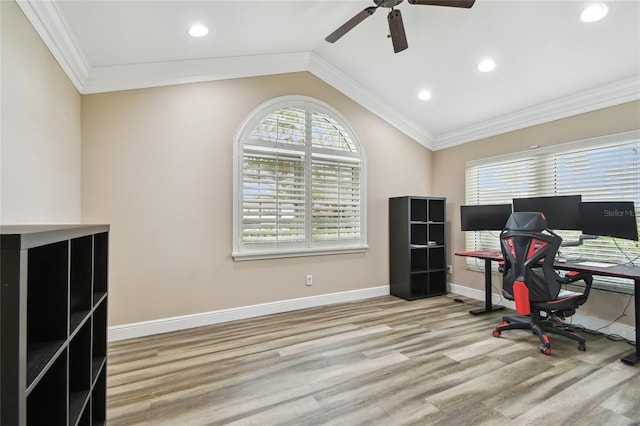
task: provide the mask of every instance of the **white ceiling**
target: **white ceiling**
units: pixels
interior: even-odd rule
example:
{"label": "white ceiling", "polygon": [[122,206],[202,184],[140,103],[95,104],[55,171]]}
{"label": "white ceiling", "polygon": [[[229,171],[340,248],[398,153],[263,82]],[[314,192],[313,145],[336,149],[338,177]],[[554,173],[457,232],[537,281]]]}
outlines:
{"label": "white ceiling", "polygon": [[[369,0],[209,1],[177,1],[159,0],[125,1],[76,0],[32,1],[18,0],[20,6],[81,94],[295,71],[309,71],[433,150],[559,118],[640,99],[640,1],[604,1],[610,9],[604,20],[589,25],[579,20],[580,11],[591,1],[502,1],[478,0],[471,9],[416,5],[404,2],[396,8],[402,12],[409,48],[395,55],[387,35],[386,9],[382,8],[332,45],[323,38],[373,2]],[[187,35],[187,27],[194,22],[208,25],[210,34],[198,40]],[[477,61],[492,56],[498,67],[491,73],[479,73],[475,68]],[[417,99],[417,92],[428,88],[433,98],[426,102]]]}

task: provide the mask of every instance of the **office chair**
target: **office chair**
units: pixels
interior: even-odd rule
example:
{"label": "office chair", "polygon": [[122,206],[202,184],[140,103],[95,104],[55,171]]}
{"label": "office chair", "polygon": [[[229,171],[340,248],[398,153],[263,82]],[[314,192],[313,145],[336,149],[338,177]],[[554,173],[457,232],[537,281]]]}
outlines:
{"label": "office chair", "polygon": [[[554,325],[575,313],[575,309],[586,302],[592,283],[592,275],[585,273],[570,272],[561,277],[553,267],[554,260],[563,239],[548,229],[544,214],[536,212],[513,212],[500,236],[504,262],[502,266],[503,276],[503,293],[504,297],[515,302],[516,311],[523,316],[505,316],[502,323],[495,328],[493,335],[498,338],[504,330],[521,329],[531,330],[541,341],[540,351],[547,355],[551,355],[551,346],[547,333],[564,336],[577,341],[579,350],[586,350],[586,343],[583,337],[568,330]],[[561,289],[561,285],[579,281],[584,281],[585,288],[583,293],[574,292]]]}

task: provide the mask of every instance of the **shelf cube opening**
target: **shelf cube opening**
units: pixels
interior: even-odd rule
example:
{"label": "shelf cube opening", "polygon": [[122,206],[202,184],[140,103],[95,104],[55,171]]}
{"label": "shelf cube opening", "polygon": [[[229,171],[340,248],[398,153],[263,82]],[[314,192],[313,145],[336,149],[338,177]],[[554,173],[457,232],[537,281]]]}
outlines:
{"label": "shelf cube opening", "polygon": [[447,294],[447,288],[446,271],[435,271],[429,273],[429,289],[431,294]]}
{"label": "shelf cube opening", "polygon": [[108,271],[108,233],[105,233],[94,234],[94,277],[93,282],[94,304],[98,302],[103,295],[107,293]]}
{"label": "shelf cube opening", "polygon": [[107,337],[106,333],[107,327],[107,305],[106,300],[103,300],[101,304],[95,309],[92,320],[93,333],[92,338],[92,379],[94,382],[98,374],[105,363],[107,354]]}
{"label": "shelf cube opening", "polygon": [[67,354],[65,350],[55,361],[49,369],[27,397],[27,424],[39,425],[62,426],[66,426],[67,422]]}
{"label": "shelf cube opening", "polygon": [[103,424],[106,420],[106,369],[102,369],[93,390],[91,400],[92,424]]}
{"label": "shelf cube opening", "polygon": [[411,268],[412,272],[423,271],[427,269],[427,258],[428,260],[427,252],[427,248],[421,249],[411,249]]}
{"label": "shelf cube opening", "polygon": [[445,200],[435,200],[431,199],[428,203],[428,220],[432,222],[445,222]]}
{"label": "shelf cube opening", "polygon": [[429,273],[417,273],[411,275],[411,292],[412,298],[420,298],[429,295]]}
{"label": "shelf cube opening", "polygon": [[425,245],[428,243],[427,232],[427,224],[411,224],[411,244],[418,245]]}
{"label": "shelf cube opening", "polygon": [[436,245],[444,245],[445,241],[445,227],[444,223],[434,223],[436,224],[431,223],[428,227],[428,240],[435,242]]}
{"label": "shelf cube opening", "polygon": [[80,330],[73,337],[69,345],[69,409],[70,423],[74,425],[79,418],[88,400],[91,383],[91,321],[86,321]]}
{"label": "shelf cube opening", "polygon": [[425,222],[428,220],[427,213],[427,201],[422,199],[411,199],[410,206],[411,214],[410,221],[418,221]]}

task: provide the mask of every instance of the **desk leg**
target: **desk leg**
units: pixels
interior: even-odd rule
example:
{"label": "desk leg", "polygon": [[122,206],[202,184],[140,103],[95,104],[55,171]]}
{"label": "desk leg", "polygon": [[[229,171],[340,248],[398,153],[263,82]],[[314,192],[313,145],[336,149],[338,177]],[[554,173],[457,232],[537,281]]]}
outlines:
{"label": "desk leg", "polygon": [[478,309],[469,311],[470,314],[474,315],[478,315],[488,313],[495,311],[504,309],[504,306],[496,305],[492,305],[492,288],[491,284],[492,280],[491,261],[490,259],[485,259],[485,309]]}
{"label": "desk leg", "polygon": [[635,325],[635,339],[636,345],[634,351],[621,359],[622,362],[629,365],[633,365],[640,361],[640,346],[638,346],[639,341],[640,327],[640,300],[638,296],[640,289],[640,279],[634,279],[634,287]]}

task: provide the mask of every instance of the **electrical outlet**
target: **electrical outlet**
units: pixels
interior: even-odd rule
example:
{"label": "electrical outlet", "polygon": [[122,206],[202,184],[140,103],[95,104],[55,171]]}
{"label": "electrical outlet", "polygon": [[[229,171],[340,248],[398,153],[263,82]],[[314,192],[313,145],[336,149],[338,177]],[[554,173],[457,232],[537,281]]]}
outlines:
{"label": "electrical outlet", "polygon": [[307,286],[311,286],[312,284],[312,275],[306,275],[306,284]]}
{"label": "electrical outlet", "polygon": [[452,265],[447,265],[447,272],[448,274],[452,274]]}

